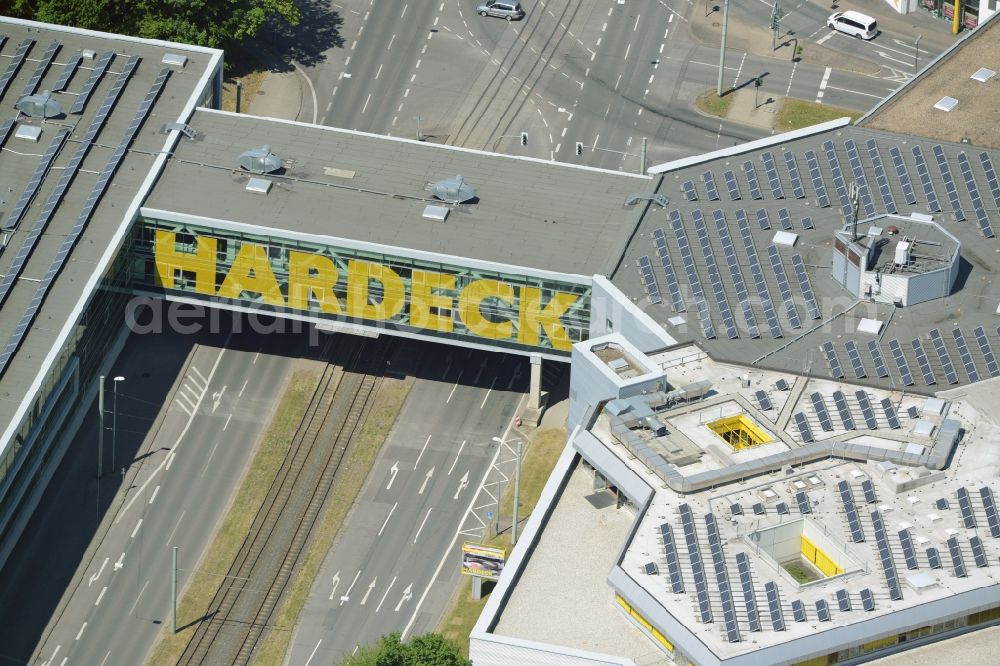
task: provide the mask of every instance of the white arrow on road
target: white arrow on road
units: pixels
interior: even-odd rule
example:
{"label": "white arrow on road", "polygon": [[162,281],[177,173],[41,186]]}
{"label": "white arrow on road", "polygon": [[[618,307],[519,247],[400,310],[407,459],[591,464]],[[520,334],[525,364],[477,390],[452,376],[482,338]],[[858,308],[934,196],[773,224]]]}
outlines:
{"label": "white arrow on road", "polygon": [[390,470],[391,477],[386,487],[386,491],[390,489],[394,481],[399,470],[398,462],[394,463]]}
{"label": "white arrow on road", "polygon": [[422,495],[425,489],[428,482],[434,474],[435,469],[433,466],[427,473],[423,482],[418,492],[418,495]]}
{"label": "white arrow on road", "polygon": [[124,551],[119,558],[114,564],[114,569],[115,571],[119,570],[124,567],[123,566],[123,562],[125,555]]}
{"label": "white arrow on road", "polygon": [[213,392],[212,396],[213,400],[213,407],[212,409],[213,413],[217,410],[221,403],[222,397],[226,390],[226,386],[223,386],[221,390],[216,392]]}
{"label": "white arrow on road", "polygon": [[399,602],[395,608],[395,611],[398,612],[404,603],[408,600],[412,598],[412,583],[404,589],[403,594]]}
{"label": "white arrow on road", "polygon": [[910,63],[893,57],[882,51],[875,51],[878,55],[888,60],[900,63],[904,65],[909,65]]}
{"label": "white arrow on road", "polygon": [[362,606],[366,604],[369,596],[376,585],[377,577],[372,580],[361,602],[360,603]]}
{"label": "white arrow on road", "polygon": [[91,586],[100,576],[109,560],[107,556],[103,562],[97,573],[96,573],[89,577],[88,582],[88,586]]}
{"label": "white arrow on road", "polygon": [[469,475],[469,471],[466,472],[461,479],[457,490],[453,497],[454,501],[458,499],[460,493],[467,487],[469,482],[468,479]]}
{"label": "white arrow on road", "polygon": [[328,600],[334,600],[335,593],[340,581],[339,570],[333,577],[332,582],[333,586]]}

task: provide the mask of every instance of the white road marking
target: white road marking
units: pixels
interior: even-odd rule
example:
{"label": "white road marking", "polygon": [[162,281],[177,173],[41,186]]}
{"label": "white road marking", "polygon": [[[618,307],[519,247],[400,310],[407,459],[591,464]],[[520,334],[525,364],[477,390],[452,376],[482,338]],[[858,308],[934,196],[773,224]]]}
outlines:
{"label": "white road marking", "polygon": [[377,607],[375,612],[378,613],[393,586],[397,579],[398,578],[394,576],[394,577],[387,588]]}
{"label": "white road marking", "polygon": [[453,497],[453,500],[457,500],[461,491],[465,489],[468,485],[469,470],[468,469],[460,480],[458,487]]}
{"label": "white road marking", "polygon": [[832,86],[827,86],[828,89],[851,93],[870,97],[878,99],[881,99],[885,96],[881,95],[877,95],[848,89],[844,89]]}
{"label": "white road marking", "polygon": [[88,582],[88,587],[92,585],[93,582],[99,578],[109,560],[109,557],[106,557],[102,563],[100,568],[96,573],[89,577]]}
{"label": "white road marking", "polygon": [[494,387],[496,382],[496,378],[495,377],[483,400],[480,408],[483,409],[489,397],[493,387]]}
{"label": "white road marking", "polygon": [[322,642],[321,638],[317,643],[306,662],[305,662],[304,666],[309,666],[319,647]]}
{"label": "white road marking", "polygon": [[165,471],[169,471],[176,454],[175,451],[171,451],[166,458],[166,462]]}
{"label": "white road marking", "polygon": [[[395,32],[391,37],[390,41],[387,48],[387,51],[391,50],[391,47],[396,37],[396,36]],[[429,36],[428,39],[430,38]]]}
{"label": "white road marking", "polygon": [[189,417],[193,416],[192,412],[186,407],[184,403],[182,403],[179,399],[175,398],[174,402],[179,406],[181,410],[185,412]]}
{"label": "white road marking", "polygon": [[152,504],[154,501],[157,495],[160,488],[160,487],[161,486],[157,485],[149,499],[148,504]]}
{"label": "white road marking", "polygon": [[432,436],[433,435],[428,435],[417,459],[414,465],[414,470],[416,469],[423,455]]}
{"label": "white road marking", "polygon": [[741,74],[747,55],[745,51],[742,58],[734,80],[733,87],[738,85]]}
{"label": "white road marking", "polygon": [[111,651],[109,650],[102,661],[100,665],[100,666],[104,666],[104,665],[107,661],[110,655]]}
{"label": "white road marking", "polygon": [[299,73],[305,80],[310,91],[313,105],[313,113],[312,124],[318,124],[318,116],[319,106],[316,93],[315,88],[311,80],[304,70],[299,65],[293,61],[290,61],[297,73]]}
{"label": "white road marking", "polygon": [[636,31],[637,29],[641,14],[637,14],[637,15],[633,31]]}
{"label": "white road marking", "polygon": [[[244,391],[248,383],[248,379],[246,380],[245,380],[238,394],[238,397],[242,397]],[[329,111],[329,106],[328,109]]]}
{"label": "white road marking", "polygon": [[380,63],[380,64],[375,77],[373,77],[377,80],[380,76],[383,66],[384,65]]}
{"label": "white road marking", "polygon": [[447,474],[450,475],[454,469],[461,454],[463,449],[467,442],[467,440],[463,440],[463,441]]}
{"label": "white road marking", "polygon": [[172,542],[173,537],[180,524],[180,523],[186,512],[185,509],[178,518],[166,541],[168,545]]}
{"label": "white road marking", "polygon": [[349,587],[344,595],[340,597],[340,605],[342,606],[345,602],[349,601],[349,597],[350,593],[357,581],[360,575],[361,571],[359,570],[356,574]]}
{"label": "white road marking", "polygon": [[404,5],[402,12],[400,16],[401,20],[404,17],[408,7],[408,4]]}
{"label": "white road marking", "polygon": [[118,559],[114,564],[112,568],[116,571],[122,569],[124,565],[124,560],[125,554],[123,551]]}
{"label": "white road marking", "polygon": [[418,492],[418,495],[422,495],[429,481],[432,477],[436,467],[432,467],[427,473],[423,482]]}
{"label": "white road marking", "polygon": [[140,528],[143,521],[143,520],[144,519],[140,518],[137,523],[130,536],[131,539],[134,539]]}
{"label": "white road marking", "polygon": [[131,616],[134,612],[140,599],[146,588],[149,584],[150,580],[147,580],[142,587],[134,602],[129,611],[129,616]]}
{"label": "white road marking", "polygon": [[423,528],[433,508],[434,507],[430,507],[427,512],[416,533],[413,542],[416,543]]}
{"label": "white road marking", "polygon": [[398,461],[391,466],[390,470],[390,474],[391,476],[385,490],[389,490],[394,482],[394,481],[399,470]]}
{"label": "white road marking", "polygon": [[[254,364],[255,365],[259,357],[260,353],[259,349],[255,354],[252,360],[252,364]],[[213,375],[214,373],[214,368],[213,370]]]}
{"label": "white road marking", "polygon": [[56,659],[55,658],[59,651],[61,647],[61,643],[59,646],[58,644],[53,653],[51,658],[42,665],[46,666]]}
{"label": "white road marking", "polygon": [[369,93],[363,106],[362,110],[362,114],[365,113],[365,112],[370,101],[372,96],[371,93]]}
{"label": "white road marking", "polygon": [[786,91],[786,97],[789,96],[792,83],[797,65],[796,61],[793,65],[788,84]]}
{"label": "white road marking", "polygon": [[200,372],[196,366],[192,365],[190,367],[191,371],[197,375],[201,380],[203,384],[207,385],[208,379]]}
{"label": "white road marking", "polygon": [[[215,443],[213,447],[207,460],[206,461],[201,474],[202,478],[204,476],[218,447],[221,440]],[[226,424],[228,426],[228,418]],[[225,430],[225,427],[222,429]]]}
{"label": "white road marking", "polygon": [[85,621],[78,632],[75,639],[77,641],[79,641],[88,623]]}
{"label": "white road marking", "polygon": [[828,67],[824,69],[825,71],[819,87],[816,99],[816,103],[820,103],[822,98],[824,95],[824,91],[828,84],[829,78],[832,72],[832,68]]}
{"label": "white road marking", "polygon": [[335,595],[336,590],[339,585],[340,580],[339,573],[339,569],[332,579],[332,589],[328,600],[333,600]]}
{"label": "white road marking", "polygon": [[830,32],[821,38],[816,41],[817,44],[823,44],[832,37],[835,33],[835,31],[831,30],[830,31]]}
{"label": "white road marking", "polygon": [[397,501],[390,510],[378,532],[377,535],[381,536],[395,509],[398,505]]}
{"label": "white road marking", "polygon": [[360,603],[361,606],[365,605],[368,599],[371,592],[376,585],[377,577],[372,580],[367,590]]}
{"label": "white road marking", "polygon": [[217,410],[221,403],[222,398],[228,385],[224,385],[221,390],[217,392],[213,392],[212,396],[213,400],[213,406],[212,411],[213,413]]}
{"label": "white road marking", "polygon": [[395,611],[398,612],[404,603],[413,597],[411,592],[412,588],[412,583],[405,588],[402,596],[399,602],[395,607]]}
{"label": "white road marking", "polygon": [[97,600],[96,600],[94,606],[98,606],[102,599],[104,594],[107,590],[107,586],[104,586],[98,596]]}
{"label": "white road marking", "polygon": [[227,417],[226,421],[223,427],[224,432],[227,428],[233,415],[231,412]]}

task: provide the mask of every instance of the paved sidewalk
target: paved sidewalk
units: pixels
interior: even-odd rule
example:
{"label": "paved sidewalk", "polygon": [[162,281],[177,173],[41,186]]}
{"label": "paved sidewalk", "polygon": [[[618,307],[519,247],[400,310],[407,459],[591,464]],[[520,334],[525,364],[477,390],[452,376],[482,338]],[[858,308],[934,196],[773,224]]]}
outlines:
{"label": "paved sidewalk", "polygon": [[252,115],[276,118],[288,120],[298,120],[306,100],[306,93],[303,75],[294,70],[287,72],[269,72],[265,78],[253,99],[243,99],[242,104],[242,111]]}

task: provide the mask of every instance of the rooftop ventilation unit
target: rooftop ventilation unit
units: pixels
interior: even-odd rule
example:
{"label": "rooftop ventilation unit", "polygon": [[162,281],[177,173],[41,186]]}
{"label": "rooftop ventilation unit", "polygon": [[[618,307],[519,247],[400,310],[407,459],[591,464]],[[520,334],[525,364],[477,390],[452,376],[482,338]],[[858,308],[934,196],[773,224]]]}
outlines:
{"label": "rooftop ventilation unit", "polygon": [[268,145],[263,145],[262,147],[250,150],[243,153],[239,156],[239,164],[241,168],[252,173],[265,174],[273,173],[283,169],[283,163],[281,159],[273,153]]}
{"label": "rooftop ventilation unit", "polygon": [[432,184],[432,192],[433,196],[448,203],[455,204],[464,203],[476,197],[475,189],[465,183],[464,178],[458,174],[455,178],[439,181]]}
{"label": "rooftop ventilation unit", "polygon": [[51,93],[46,90],[39,94],[31,95],[27,95],[20,98],[15,105],[18,110],[29,116],[34,117],[52,118],[64,115],[64,111],[60,103],[52,98]]}
{"label": "rooftop ventilation unit", "polygon": [[958,100],[949,96],[945,96],[934,105],[934,108],[942,111],[949,112],[955,109],[959,103]]}
{"label": "rooftop ventilation unit", "polygon": [[970,78],[974,80],[979,82],[984,83],[996,75],[996,71],[989,69],[985,67],[982,67],[975,72]]}
{"label": "rooftop ventilation unit", "polygon": [[187,57],[179,54],[167,53],[162,57],[161,62],[163,64],[184,68],[187,61]]}

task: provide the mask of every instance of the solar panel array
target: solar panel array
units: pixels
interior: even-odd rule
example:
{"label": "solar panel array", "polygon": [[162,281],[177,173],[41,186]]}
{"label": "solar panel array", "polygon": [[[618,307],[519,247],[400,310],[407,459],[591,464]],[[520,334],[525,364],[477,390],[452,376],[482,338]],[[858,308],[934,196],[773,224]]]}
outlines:
{"label": "solar panel array", "polygon": [[751,576],[751,572],[748,557],[745,552],[737,553],[736,558],[748,620],[749,627],[751,632],[757,632],[762,631],[756,599]]}
{"label": "solar panel array", "polygon": [[817,205],[822,208],[830,207],[830,201],[815,152],[810,150],[805,152],[808,167],[813,186],[817,196]]}
{"label": "solar panel array", "polygon": [[996,207],[1000,210],[1000,180],[998,180],[998,176],[988,152],[983,151],[979,154],[979,158],[982,164],[991,193]]}
{"label": "solar panel array", "polygon": [[753,513],[756,515],[765,515],[766,511],[764,505],[758,502],[752,506]]}
{"label": "solar panel array", "polygon": [[850,598],[848,592],[844,589],[838,589],[836,592],[836,596],[839,609],[843,612],[849,612],[852,608]]}
{"label": "solar panel array", "polygon": [[969,381],[974,382],[979,381],[979,374],[963,333],[960,328],[955,328],[952,333],[959,351],[959,354]]}
{"label": "solar panel array", "polygon": [[801,438],[803,442],[810,443],[814,441],[813,435],[805,417],[801,412],[796,412],[793,417]]}
{"label": "solar panel array", "polygon": [[807,230],[811,230],[815,228],[813,223],[812,218],[807,216],[807,217],[802,218],[801,223],[803,228]]}
{"label": "solar panel array", "polygon": [[5,143],[13,127],[14,123],[14,119],[8,119],[0,122],[0,148]]}
{"label": "solar panel array", "polygon": [[822,343],[821,348],[825,354],[830,367],[832,377],[839,379],[844,378],[843,370],[835,349],[833,343],[829,341]]}
{"label": "solar panel array", "polygon": [[815,602],[818,620],[822,622],[826,622],[831,621],[831,618],[827,601],[823,599],[820,599]]}
{"label": "solar panel array", "polygon": [[771,402],[766,392],[762,390],[756,390],[755,397],[758,403],[759,409],[763,411],[768,411],[773,409]]}
{"label": "solar panel array", "polygon": [[63,91],[67,86],[70,80],[82,61],[82,55],[76,54],[71,57],[65,64],[59,77],[51,89],[54,92]]}
{"label": "solar panel array", "polygon": [[778,284],[780,294],[784,304],[787,316],[792,327],[796,329],[801,328],[801,324],[798,313],[793,300],[791,289],[778,250],[773,244],[768,247],[768,254],[772,269]]}
{"label": "solar panel array", "polygon": [[868,429],[873,430],[877,429],[878,425],[872,405],[866,391],[862,390],[855,391],[855,396],[858,401]]}
{"label": "solar panel array", "polygon": [[791,258],[792,262],[806,306],[809,318],[813,320],[819,319],[821,316],[802,258],[799,254],[794,254]]}
{"label": "solar panel array", "polygon": [[750,161],[745,161],[743,164],[744,173],[749,185],[752,200],[758,200],[764,199],[760,190],[760,189],[753,163]]}
{"label": "solar panel array", "polygon": [[957,489],[957,496],[964,523],[965,529],[972,529],[976,528],[976,522],[971,503],[971,499],[967,489],[964,486]]}
{"label": "solar panel array", "polygon": [[868,588],[863,588],[860,592],[862,602],[862,606],[865,611],[875,611],[875,604],[874,597],[871,590]]}
{"label": "solar panel array", "polygon": [[771,152],[766,151],[761,154],[761,159],[765,167],[766,175],[773,195],[775,199],[783,199],[784,195],[778,174],[774,158]]}
{"label": "solar panel array", "polygon": [[791,216],[787,208],[782,208],[778,210],[779,223],[783,231],[792,231],[793,227],[792,223]]}
{"label": "solar panel array", "polygon": [[733,201],[737,201],[742,199],[742,195],[739,186],[735,173],[731,170],[726,170],[723,175],[726,183],[730,198]]}
{"label": "solar panel array", "polygon": [[844,393],[837,389],[833,394],[834,401],[844,429],[850,431],[855,430],[856,426],[854,421]]}
{"label": "solar panel array", "polygon": [[642,254],[638,259],[640,274],[644,289],[648,299],[653,304],[660,304],[662,300],[653,272],[648,256]]}
{"label": "solar panel array", "polygon": [[784,155],[785,162],[789,175],[792,186],[793,194],[797,199],[803,199],[806,195],[803,187],[795,157],[793,153],[785,150]]}
{"label": "solar panel array", "polygon": [[856,343],[852,340],[845,341],[845,347],[856,378],[865,378],[867,374],[858,349]]}
{"label": "solar panel array", "polygon": [[918,175],[925,195],[928,201],[928,210],[932,212],[939,212],[942,210],[927,166],[921,150],[919,146],[912,146],[912,153],[914,158]]}
{"label": "solar panel array", "polygon": [[670,295],[671,305],[675,312],[684,312],[686,309],[668,251],[666,237],[663,229],[658,228],[653,231],[654,241],[667,284],[667,288]]}
{"label": "solar panel array", "polygon": [[912,205],[917,202],[916,195],[899,147],[893,144],[889,150],[892,161],[903,192],[905,203]]}
{"label": "solar panel array", "polygon": [[936,383],[936,379],[932,371],[924,349],[919,339],[914,339],[911,343],[925,383],[928,385],[932,385]]}
{"label": "solar panel array", "polygon": [[787,504],[783,502],[779,502],[776,506],[776,511],[778,515],[790,515],[789,508]]}
{"label": "solar panel array", "polygon": [[744,514],[742,505],[738,503],[735,503],[731,505],[730,509],[732,516],[740,516]]}
{"label": "solar panel array", "polygon": [[864,479],[861,484],[866,503],[873,504],[877,502],[877,498],[873,484],[870,479]]}
{"label": "solar panel array", "polygon": [[679,506],[692,573],[695,583],[700,618],[703,623],[710,623],[714,621],[708,594],[707,579],[706,579],[692,513],[689,505],[685,503]]}
{"label": "solar panel array", "polygon": [[929,334],[933,345],[941,363],[943,371],[945,372],[946,378],[949,384],[953,384],[958,383],[958,377],[949,354],[945,346],[941,335],[939,329],[932,329]]}
{"label": "solar panel array", "polygon": [[740,304],[750,337],[755,339],[760,337],[758,326],[751,305],[748,292],[739,266],[739,262],[723,211],[716,208],[713,212],[713,216],[721,243],[733,286]]}
{"label": "solar panel array", "polygon": [[983,327],[980,326],[973,330],[980,350],[986,362],[988,371],[991,377],[995,377],[1000,376],[1000,366],[995,357]]}
{"label": "solar panel array", "polygon": [[768,214],[765,209],[758,209],[756,213],[757,217],[758,224],[761,230],[770,230],[770,223]]}
{"label": "solar panel array", "polygon": [[692,217],[710,281],[717,306],[723,319],[723,326],[729,339],[735,339],[739,337],[738,331],[727,298],[706,225],[701,211],[696,209],[692,213]]}
{"label": "solar panel array", "polygon": [[864,542],[865,538],[855,504],[853,495],[847,482],[842,480],[838,484],[838,488],[848,521],[850,531],[853,542],[858,543]]}
{"label": "solar panel array", "polygon": [[674,538],[671,526],[664,522],[660,527],[661,537],[664,547],[666,564],[672,591],[676,594],[680,594],[684,592],[684,587]]}
{"label": "solar panel array", "polygon": [[898,212],[889,184],[885,169],[879,152],[877,143],[874,138],[869,138],[866,143],[867,148],[870,160],[875,172],[877,185],[886,211],[891,214],[895,214]]}
{"label": "solar panel array", "polygon": [[706,171],[701,175],[706,188],[706,192],[707,196],[710,201],[715,201],[719,200],[719,197],[716,186],[713,173],[710,171]]}
{"label": "solar panel array", "polygon": [[940,557],[939,551],[935,547],[927,548],[926,552],[928,559],[929,566],[933,569],[938,569],[942,568],[942,563]]}
{"label": "solar panel array", "polygon": [[4,96],[10,84],[22,65],[28,52],[35,43],[33,39],[25,39],[20,43],[7,68],[0,77],[0,99]]}
{"label": "solar panel array", "polygon": [[70,111],[72,113],[77,114],[83,111],[98,82],[105,73],[115,54],[112,49],[101,54],[95,64],[89,76]]}
{"label": "solar panel array", "polygon": [[879,511],[873,511],[871,515],[875,533],[880,559],[890,596],[891,600],[901,600],[903,597],[888,541],[884,524],[881,515]]}
{"label": "solar panel array", "polygon": [[681,254],[682,261],[696,305],[699,311],[699,316],[703,333],[706,338],[712,339],[716,337],[713,324],[708,314],[707,306],[704,305],[705,297],[697,272],[680,213],[673,209],[670,213],[670,220]]}
{"label": "solar panel array", "polygon": [[821,394],[817,392],[813,392],[810,397],[814,410],[820,423],[821,428],[825,431],[833,431],[833,426]]}
{"label": "solar panel array", "polygon": [[967,573],[957,538],[953,536],[948,539],[947,543],[955,576],[960,578],[967,577]]}
{"label": "solar panel array", "polygon": [[933,149],[937,164],[949,198],[956,221],[961,221],[965,220],[965,215],[961,207],[956,186],[944,150],[940,144],[936,144]]}
{"label": "solar panel array", "polygon": [[805,608],[801,600],[796,599],[791,602],[793,616],[796,622],[805,622],[807,619]]}
{"label": "solar panel array", "polygon": [[881,401],[881,405],[890,429],[897,429],[901,427],[896,411],[890,398],[883,398]]}
{"label": "solar panel array", "polygon": [[907,569],[913,570],[919,567],[917,560],[910,533],[908,529],[903,529],[898,532],[899,539],[901,544]]}
{"label": "solar panel array", "polygon": [[722,605],[727,640],[732,643],[739,642],[740,638],[735,607],[733,600],[724,553],[714,514],[709,513],[704,516],[716,580]]}
{"label": "solar panel array", "polygon": [[795,497],[800,513],[804,515],[811,513],[811,506],[808,497],[804,491],[798,491],[795,496]]}
{"label": "solar panel array", "polygon": [[654,575],[658,574],[658,568],[655,562],[649,562],[644,565],[644,572],[648,575]]}
{"label": "solar panel array", "polygon": [[4,222],[3,227],[4,231],[13,230],[17,228],[39,188],[42,180],[48,172],[55,157],[70,133],[70,129],[62,128],[57,131],[55,136],[40,159],[32,176],[18,200]]}
{"label": "solar panel array", "polygon": [[686,200],[690,202],[697,201],[698,199],[697,193],[693,181],[685,181],[682,185]]}
{"label": "solar panel array", "polygon": [[905,386],[913,385],[914,381],[907,362],[904,357],[900,343],[895,338],[888,343],[898,369],[901,379],[901,383]]}
{"label": "solar panel array", "polygon": [[970,545],[972,549],[975,563],[977,567],[981,568],[989,566],[989,564],[981,539],[977,536],[972,536],[970,539]]}
{"label": "solar panel array", "polygon": [[761,266],[753,237],[745,211],[739,209],[735,212],[748,263],[758,296],[762,308],[772,337],[777,339],[782,337],[782,332],[766,282],[766,279]]}
{"label": "solar panel array", "polygon": [[852,171],[858,192],[858,196],[866,218],[874,217],[877,212],[873,201],[858,149],[854,141],[849,139],[845,143]]}
{"label": "solar panel array", "polygon": [[60,42],[52,42],[48,47],[39,60],[35,70],[24,87],[21,94],[23,96],[34,95],[41,80],[61,46]]}
{"label": "solar panel array", "polygon": [[991,536],[995,538],[1000,538],[1000,519],[998,519],[998,515],[992,491],[990,487],[984,486],[979,491],[984,508]]}
{"label": "solar panel array", "polygon": [[969,192],[975,215],[981,231],[984,237],[989,238],[995,237],[991,226],[988,214],[985,209],[979,189],[974,177],[969,159],[965,152],[961,151],[957,156],[960,168],[966,188]]}
{"label": "solar panel array", "polygon": [[772,626],[775,631],[785,631],[785,625],[777,586],[773,581],[768,581],[765,586],[769,610]]}

